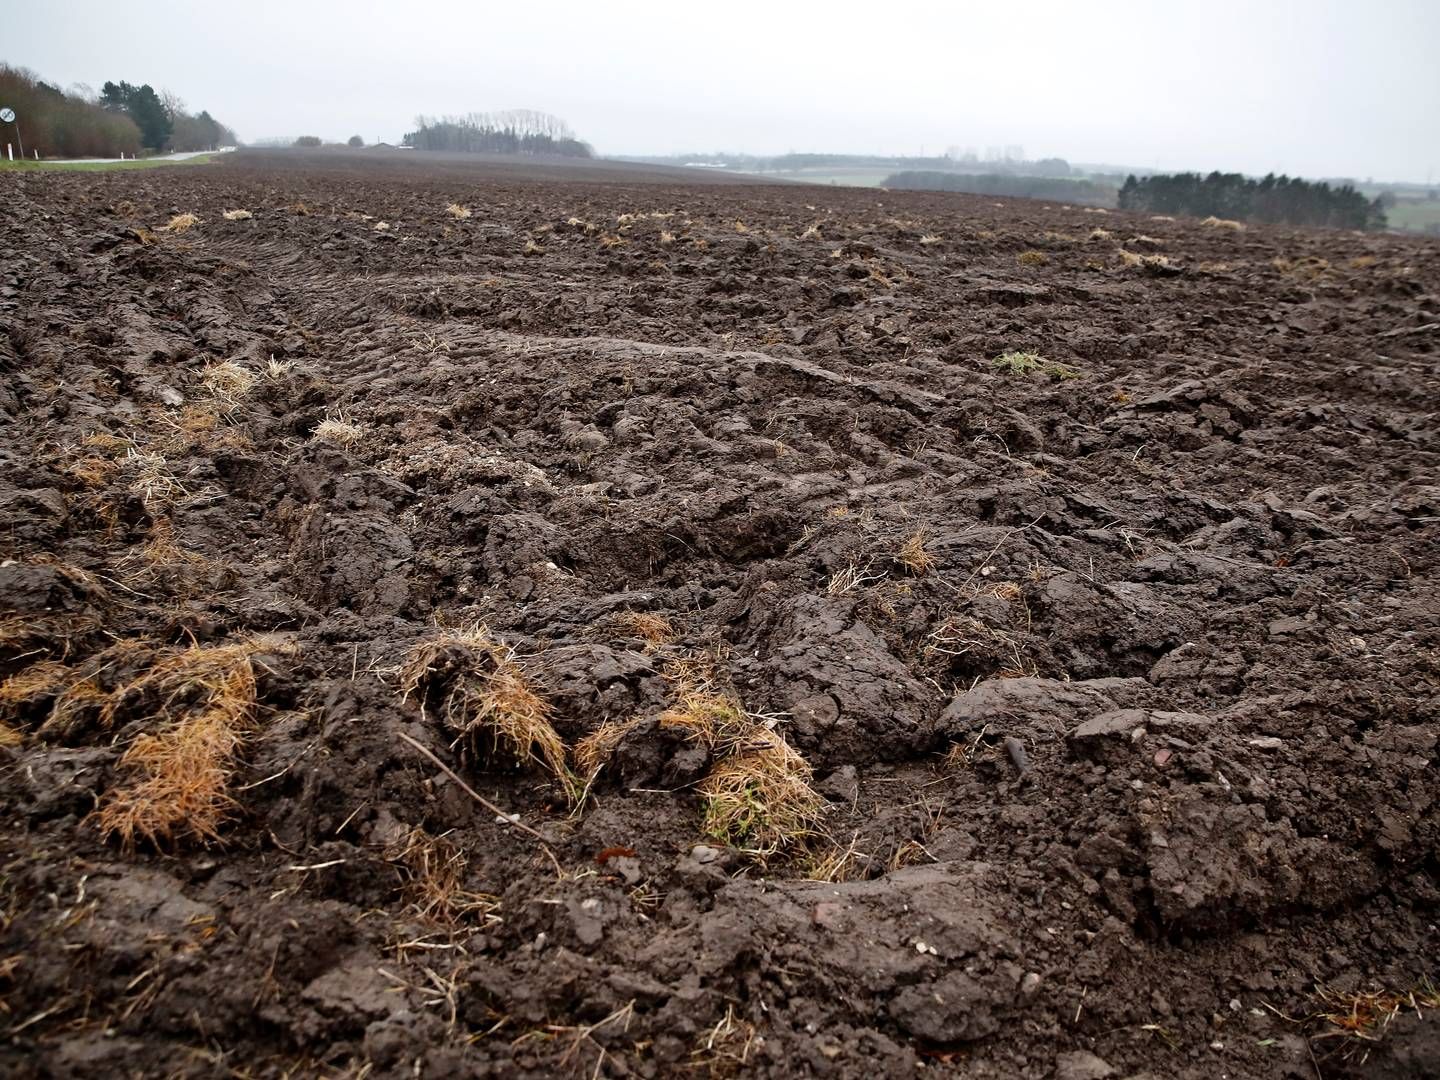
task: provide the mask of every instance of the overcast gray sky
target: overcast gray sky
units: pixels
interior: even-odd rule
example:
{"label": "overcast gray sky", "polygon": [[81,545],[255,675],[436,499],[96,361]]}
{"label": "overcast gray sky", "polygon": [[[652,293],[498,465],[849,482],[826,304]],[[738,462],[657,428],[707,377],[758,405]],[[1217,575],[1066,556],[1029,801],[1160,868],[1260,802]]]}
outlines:
{"label": "overcast gray sky", "polygon": [[603,155],[695,151],[937,153],[949,146],[1023,145],[1028,156],[1159,167],[1425,180],[1440,168],[1440,0],[1100,0],[817,2],[732,0],[728,3],[415,0],[400,3],[270,0],[224,3],[207,0],[0,0],[0,58],[64,85],[123,79],[170,89],[251,139],[307,133],[397,140],[415,116],[531,107],[559,114]]}

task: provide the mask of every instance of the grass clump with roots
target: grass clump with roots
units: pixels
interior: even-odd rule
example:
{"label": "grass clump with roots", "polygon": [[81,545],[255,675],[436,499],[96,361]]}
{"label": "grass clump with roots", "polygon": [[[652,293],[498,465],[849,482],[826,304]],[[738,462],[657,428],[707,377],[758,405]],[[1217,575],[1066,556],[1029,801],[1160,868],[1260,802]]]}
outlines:
{"label": "grass clump with roots", "polygon": [[906,539],[898,549],[895,558],[908,572],[917,577],[925,575],[935,564],[935,558],[926,548],[927,539],[923,531],[917,531]]}
{"label": "grass clump with roots", "polygon": [[1116,251],[1122,265],[1128,268],[1138,269],[1160,273],[1171,269],[1172,265],[1170,259],[1162,254],[1141,254],[1120,248]]}
{"label": "grass clump with roots", "polygon": [[1381,1041],[1389,1025],[1405,1010],[1413,1010],[1419,1017],[1440,1008],[1440,991],[1429,977],[1424,977],[1411,990],[1397,991],[1380,986],[1348,991],[1322,986],[1315,989],[1319,1007],[1310,1019],[1317,1019],[1327,1025],[1329,1029],[1311,1037],[1317,1039],[1343,1039],[1341,1056],[1364,1064],[1373,1045]]}
{"label": "grass clump with roots", "polygon": [[401,670],[402,699],[417,698],[423,714],[433,708],[456,744],[478,753],[503,753],[519,762],[539,764],[569,787],[572,779],[566,764],[566,746],[550,721],[551,706],[537,693],[511,647],[491,637],[484,625],[468,629],[446,630],[410,649]]}
{"label": "grass clump with roots", "polygon": [[715,839],[762,857],[791,846],[809,834],[818,820],[823,801],[811,786],[812,772],[807,762],[764,720],[746,711],[737,697],[717,687],[702,663],[679,663],[670,677],[675,690],[676,703],[659,717],[660,726],[684,733],[686,737],[705,746],[713,756],[712,766],[696,788],[704,803],[704,833]]}
{"label": "grass clump with roots", "polygon": [[200,223],[201,219],[194,213],[187,212],[172,216],[168,223],[162,227],[162,231],[177,233],[183,233]]}
{"label": "grass clump with roots", "polygon": [[[710,837],[761,859],[792,847],[812,833],[825,801],[812,789],[812,771],[803,757],[772,727],[769,719],[746,711],[734,693],[718,687],[708,658],[685,657],[670,661],[664,674],[671,687],[673,704],[658,717],[658,729],[674,733],[705,748],[711,758],[708,770],[695,788],[703,804],[703,831]],[[628,735],[651,721],[638,714],[624,720],[607,722],[576,744],[575,762],[588,787]]]}
{"label": "grass clump with roots", "polygon": [[233,361],[227,360],[208,365],[201,373],[201,384],[224,410],[233,411],[250,393],[258,381],[258,375]]}
{"label": "grass clump with roots", "polygon": [[323,419],[313,430],[311,439],[347,446],[359,441],[364,435],[363,427],[340,416]]}
{"label": "grass clump with roots", "polygon": [[471,211],[464,206],[457,203],[452,203],[446,206],[446,212],[453,218],[457,220],[463,220],[468,219],[471,215]]}
{"label": "grass clump with roots", "polygon": [[154,701],[150,717],[158,728],[135,739],[120,760],[120,768],[136,779],[107,793],[94,815],[101,831],[131,850],[141,839],[159,848],[185,840],[208,844],[220,840],[220,828],[238,808],[228,789],[242,745],[254,726],[257,701],[254,655],[264,647],[254,641],[210,647],[195,647],[159,653],[144,675],[111,691],[103,712],[112,714],[131,701]]}
{"label": "grass clump with roots", "polygon": [[253,218],[253,213],[247,209],[240,208],[224,211],[221,216],[228,221],[236,221],[249,220]]}
{"label": "grass clump with roots", "polygon": [[760,855],[771,854],[807,836],[818,819],[822,801],[811,785],[812,774],[808,763],[777,732],[755,723],[742,736],[731,739],[729,752],[718,760],[697,788],[705,802],[704,830],[708,835]]}
{"label": "grass clump with roots", "polygon": [[657,613],[633,611],[621,611],[613,614],[609,621],[614,628],[621,633],[638,638],[645,643],[647,650],[670,644],[676,640],[677,632],[669,619]]}
{"label": "grass clump with roots", "polygon": [[1004,374],[1030,377],[1045,375],[1057,380],[1066,380],[1078,378],[1080,373],[1077,369],[1065,364],[1049,360],[1037,353],[1025,351],[1008,351],[991,360],[991,366]]}

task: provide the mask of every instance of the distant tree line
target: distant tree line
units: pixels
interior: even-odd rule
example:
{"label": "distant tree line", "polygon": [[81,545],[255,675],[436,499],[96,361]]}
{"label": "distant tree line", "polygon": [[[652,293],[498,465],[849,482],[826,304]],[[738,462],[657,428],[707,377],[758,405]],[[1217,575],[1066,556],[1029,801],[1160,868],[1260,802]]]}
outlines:
{"label": "distant tree line", "polygon": [[506,154],[553,155],[590,158],[594,152],[587,144],[577,139],[562,119],[544,113],[528,110],[514,110],[500,113],[475,113],[437,118],[417,117],[415,131],[405,134],[403,145],[425,150]]}
{"label": "distant tree line", "polygon": [[1106,206],[1114,204],[1114,189],[1087,180],[983,173],[979,174],[916,170],[893,173],[883,182],[883,186],[891,189],[944,191],[981,195],[1048,199],[1086,205]]}
{"label": "distant tree line", "polygon": [[1339,186],[1270,174],[1259,180],[1233,173],[1225,175],[1217,171],[1203,177],[1199,174],[1152,175],[1142,180],[1130,175],[1119,191],[1119,208],[1157,213],[1216,217],[1244,221],[1326,226],[1368,230],[1385,228],[1386,218],[1380,198],[1371,200],[1348,183]]}
{"label": "distant tree line", "polygon": [[157,92],[149,85],[106,82],[98,96],[86,86],[76,86],[65,92],[27,70],[0,64],[0,106],[14,109],[28,156],[37,150],[41,157],[115,157],[151,150],[205,150],[236,142],[234,133],[204,111],[192,116],[178,97],[166,91]]}
{"label": "distant tree line", "polygon": [[[27,156],[37,150],[42,157],[117,157],[122,153],[133,155],[139,152],[142,144],[141,130],[130,116],[112,113],[77,93],[68,94],[26,70],[0,64],[0,106],[14,109]],[[6,124],[2,141],[14,142],[14,128]]]}
{"label": "distant tree line", "polygon": [[101,88],[99,104],[107,110],[129,116],[140,130],[143,145],[152,150],[190,151],[215,149],[236,142],[234,132],[216,120],[206,110],[194,115],[186,111],[185,103],[176,95],[168,91],[157,92],[148,84],[136,86],[123,81],[118,83],[107,81]]}

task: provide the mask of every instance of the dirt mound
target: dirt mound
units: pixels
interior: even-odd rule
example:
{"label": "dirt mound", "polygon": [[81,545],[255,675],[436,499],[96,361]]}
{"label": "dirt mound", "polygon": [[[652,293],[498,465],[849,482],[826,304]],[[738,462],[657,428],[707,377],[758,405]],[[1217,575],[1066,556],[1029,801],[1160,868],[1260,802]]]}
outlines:
{"label": "dirt mound", "polygon": [[0,807],[0,999],[4,1071],[16,1075],[911,1075],[919,1068],[977,1077],[1428,1075],[1435,1047],[1440,699],[1437,249],[1394,237],[1254,228],[1239,233],[1076,208],[913,193],[526,179],[243,157],[220,168],[9,177],[0,292]]}

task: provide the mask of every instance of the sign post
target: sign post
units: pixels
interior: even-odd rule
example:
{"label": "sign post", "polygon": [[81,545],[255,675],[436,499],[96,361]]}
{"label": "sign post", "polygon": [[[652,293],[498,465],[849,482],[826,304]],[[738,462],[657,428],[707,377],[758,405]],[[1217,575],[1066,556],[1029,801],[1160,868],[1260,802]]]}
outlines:
{"label": "sign post", "polygon": [[16,141],[19,145],[21,159],[23,160],[24,154],[23,141],[14,110],[8,107],[0,108],[0,122],[13,124],[15,128]]}

